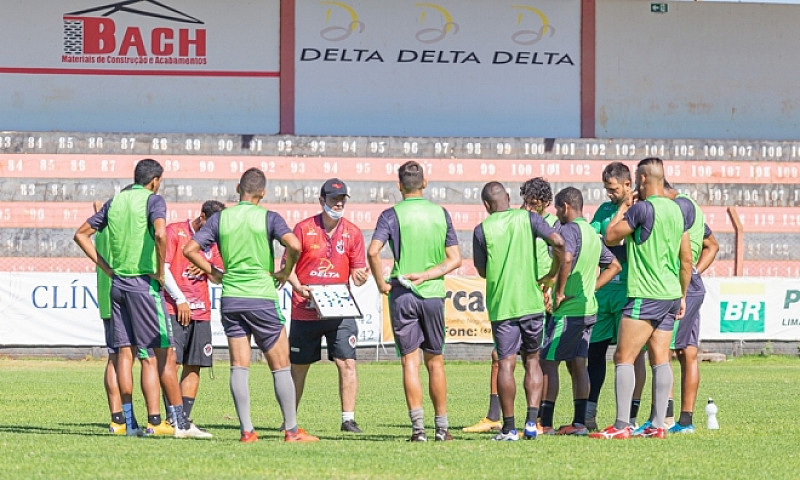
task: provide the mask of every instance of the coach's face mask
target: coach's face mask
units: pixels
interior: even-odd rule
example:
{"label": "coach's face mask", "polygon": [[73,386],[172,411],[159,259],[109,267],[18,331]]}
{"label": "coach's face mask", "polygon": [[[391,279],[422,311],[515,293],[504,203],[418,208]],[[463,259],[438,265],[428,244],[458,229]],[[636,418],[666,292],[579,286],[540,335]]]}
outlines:
{"label": "coach's face mask", "polygon": [[340,211],[336,211],[332,209],[326,204],[324,204],[323,207],[324,211],[334,220],[338,220],[343,217],[344,213],[344,208]]}

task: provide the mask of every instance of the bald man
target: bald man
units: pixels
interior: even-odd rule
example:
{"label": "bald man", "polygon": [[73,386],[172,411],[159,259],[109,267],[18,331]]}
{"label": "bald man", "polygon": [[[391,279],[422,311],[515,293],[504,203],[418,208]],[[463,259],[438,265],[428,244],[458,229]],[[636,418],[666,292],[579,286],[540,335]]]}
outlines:
{"label": "bald man", "polygon": [[[482,190],[482,200],[490,216],[474,229],[473,244],[475,266],[480,276],[486,279],[486,303],[499,363],[498,380],[498,391],[503,417],[502,430],[492,439],[499,441],[515,441],[520,439],[515,426],[514,405],[516,386],[514,374],[517,352],[521,353],[525,372],[524,383],[528,406],[524,438],[535,439],[537,434],[536,423],[542,388],[542,373],[539,363],[545,308],[545,303],[539,284],[552,285],[564,257],[564,242],[561,236],[537,214],[523,209],[511,208],[508,191],[498,182],[488,182]],[[548,273],[541,279],[537,273],[536,238],[542,238],[553,250],[553,260]]]}
{"label": "bald man", "polygon": [[652,373],[655,411],[651,426],[639,432],[640,437],[665,438],[666,432],[664,422],[669,394],[673,379],[670,363],[670,346],[674,321],[684,313],[685,299],[691,276],[692,257],[689,236],[685,230],[683,217],[679,205],[665,196],[663,161],[652,156],[639,162],[636,172],[638,200],[634,203],[633,194],[619,204],[617,213],[607,226],[605,242],[608,246],[618,245],[624,240],[627,250],[629,266],[627,291],[629,299],[622,312],[617,349],[615,354],[617,417],[615,423],[602,431],[591,434],[591,438],[610,439],[631,438],[630,407],[635,381],[634,362],[642,347],[647,344]]}

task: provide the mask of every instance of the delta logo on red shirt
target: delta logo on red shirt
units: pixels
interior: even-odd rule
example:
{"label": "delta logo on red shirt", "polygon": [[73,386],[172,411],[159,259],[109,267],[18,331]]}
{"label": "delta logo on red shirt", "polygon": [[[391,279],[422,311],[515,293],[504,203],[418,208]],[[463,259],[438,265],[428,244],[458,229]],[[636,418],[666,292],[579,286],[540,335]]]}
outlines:
{"label": "delta logo on red shirt", "polygon": [[340,274],[334,270],[334,266],[330,259],[326,258],[319,258],[320,262],[317,270],[313,270],[308,274],[312,277],[327,278],[333,278],[335,279],[340,278]]}
{"label": "delta logo on red shirt", "polygon": [[198,26],[204,25],[204,21],[155,0],[127,0],[63,14],[64,36],[64,49],[61,63],[124,64],[131,66],[158,65],[206,65],[206,29]]}

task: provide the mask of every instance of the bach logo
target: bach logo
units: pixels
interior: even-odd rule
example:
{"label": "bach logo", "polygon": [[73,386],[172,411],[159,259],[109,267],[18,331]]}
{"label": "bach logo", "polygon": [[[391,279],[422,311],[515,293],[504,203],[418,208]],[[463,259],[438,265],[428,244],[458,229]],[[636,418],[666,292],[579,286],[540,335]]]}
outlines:
{"label": "bach logo", "polygon": [[518,10],[517,23],[522,29],[515,32],[511,37],[514,42],[520,45],[531,45],[537,43],[546,36],[552,37],[555,33],[555,29],[550,23],[548,17],[540,10],[536,8],[524,5],[513,5],[512,8]]}
{"label": "bach logo", "polygon": [[127,0],[63,14],[64,36],[64,52],[61,62],[70,63],[192,64],[206,64],[206,29],[197,27],[205,24],[201,20],[155,0]]}
{"label": "bach logo", "polygon": [[[421,42],[426,44],[430,44],[438,42],[445,38],[448,34],[456,34],[459,29],[459,25],[453,22],[452,15],[442,6],[431,3],[417,3],[414,5],[423,9],[420,15],[420,24],[424,26],[438,23],[438,26],[422,28],[416,34],[416,39]],[[433,12],[434,19],[428,19],[428,12]]]}
{"label": "bach logo", "polygon": [[751,301],[720,301],[720,333],[763,333],[765,330],[765,302]]}
{"label": "bach logo", "polygon": [[337,12],[335,15],[333,8],[327,8],[325,16],[325,23],[328,24],[335,20],[341,23],[325,27],[320,32],[320,36],[324,39],[330,41],[340,41],[344,40],[354,33],[362,33],[365,28],[364,23],[360,21],[357,13],[351,6],[341,2],[331,1],[324,0],[319,3],[323,5],[329,5],[336,8]]}

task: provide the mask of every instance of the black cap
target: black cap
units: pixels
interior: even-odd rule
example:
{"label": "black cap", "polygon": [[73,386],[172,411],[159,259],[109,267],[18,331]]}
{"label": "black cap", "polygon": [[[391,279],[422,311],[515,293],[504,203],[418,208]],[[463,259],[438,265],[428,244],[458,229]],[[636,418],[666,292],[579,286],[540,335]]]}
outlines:
{"label": "black cap", "polygon": [[333,178],[327,180],[321,187],[320,195],[322,198],[326,198],[329,196],[334,196],[345,195],[349,197],[349,192],[347,187],[344,182],[337,178]]}

